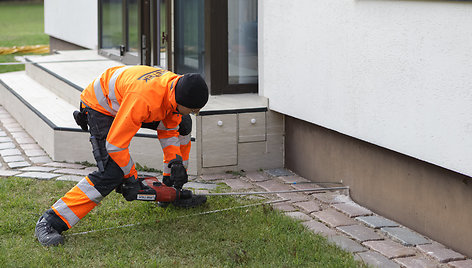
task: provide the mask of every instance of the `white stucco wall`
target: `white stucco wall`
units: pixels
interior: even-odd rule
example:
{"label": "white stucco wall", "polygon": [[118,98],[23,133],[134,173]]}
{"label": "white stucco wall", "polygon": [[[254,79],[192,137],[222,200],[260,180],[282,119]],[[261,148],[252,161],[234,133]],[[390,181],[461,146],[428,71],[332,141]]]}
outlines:
{"label": "white stucco wall", "polygon": [[82,0],[78,1],[70,0],[44,0],[45,33],[56,38],[76,44],[91,49],[97,49],[98,45],[98,4],[97,0]]}
{"label": "white stucco wall", "polygon": [[260,94],[269,98],[270,109],[319,125],[467,175],[472,176],[472,2],[431,1],[345,0],[272,0],[259,2],[259,60]]}

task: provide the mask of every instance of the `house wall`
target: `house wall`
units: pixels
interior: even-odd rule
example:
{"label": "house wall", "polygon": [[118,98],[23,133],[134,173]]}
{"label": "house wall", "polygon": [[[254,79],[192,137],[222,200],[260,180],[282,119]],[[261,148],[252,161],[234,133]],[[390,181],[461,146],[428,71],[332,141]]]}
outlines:
{"label": "house wall", "polygon": [[472,137],[472,63],[472,27],[472,2],[459,1],[329,0],[306,0],[288,1],[259,1],[259,93],[269,99],[269,109],[285,114],[285,166],[304,177],[316,181],[341,181],[350,187],[351,197],[360,204],[464,254],[471,256],[472,235],[470,228],[472,195]]}
{"label": "house wall", "polygon": [[57,39],[65,41],[83,47],[91,49],[97,49],[98,45],[98,4],[97,0],[83,0],[79,1],[67,0],[44,0],[44,15],[45,33]]}
{"label": "house wall", "polygon": [[472,150],[464,148],[472,148],[472,91],[470,87],[472,80],[472,23],[472,2],[458,1],[428,1],[312,0],[282,1],[259,1],[259,30],[260,93],[269,99],[270,109],[368,142],[472,177]]}
{"label": "house wall", "polygon": [[393,220],[453,249],[468,256],[472,256],[472,233],[469,226],[472,220],[472,199],[472,178],[431,164],[348,136],[292,117],[287,116],[285,120],[286,135],[285,162],[287,168],[294,171],[303,177],[316,181],[324,181],[341,182],[350,186],[350,194],[352,199],[378,214]]}

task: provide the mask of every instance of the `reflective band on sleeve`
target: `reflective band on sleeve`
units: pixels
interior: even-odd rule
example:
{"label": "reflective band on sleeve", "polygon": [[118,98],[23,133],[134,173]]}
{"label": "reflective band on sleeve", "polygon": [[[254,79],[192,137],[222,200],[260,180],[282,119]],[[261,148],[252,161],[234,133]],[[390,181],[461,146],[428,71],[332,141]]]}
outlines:
{"label": "reflective band on sleeve", "polygon": [[163,149],[167,147],[172,145],[177,146],[179,146],[180,145],[178,137],[171,137],[169,138],[165,138],[159,139],[161,146]]}
{"label": "reflective band on sleeve", "polygon": [[189,161],[187,160],[185,160],[184,162],[183,160],[183,164],[186,169],[188,168]]}
{"label": "reflective band on sleeve", "polygon": [[81,180],[77,185],[81,191],[82,191],[86,194],[89,199],[98,204],[103,198],[103,197],[97,189],[91,185],[90,185],[88,181],[85,178]]}
{"label": "reflective band on sleeve", "polygon": [[94,86],[93,84],[95,95],[99,104],[112,115],[116,115],[116,112],[111,109],[107,101],[107,99],[103,92],[100,81],[100,77],[102,76],[99,76],[94,82]]}
{"label": "reflective band on sleeve", "polygon": [[115,70],[115,71],[109,81],[108,89],[109,87],[109,92],[108,96],[111,102],[112,107],[111,107],[115,112],[116,114],[118,111],[120,106],[116,97],[115,92],[115,87],[116,81],[119,75],[121,75],[122,72],[132,66],[125,66]]}
{"label": "reflective band on sleeve", "polygon": [[121,168],[124,174],[125,175],[129,174],[134,164],[133,160],[132,159],[131,157],[130,160],[126,166],[122,167]]}
{"label": "reflective band on sleeve", "polygon": [[74,226],[79,220],[79,218],[67,205],[61,198],[52,206],[60,215],[65,218],[70,226]]}
{"label": "reflective band on sleeve", "polygon": [[119,152],[128,149],[126,148],[121,148],[116,146],[112,144],[107,141],[106,142],[106,146],[107,152],[111,153],[115,152]]}
{"label": "reflective band on sleeve", "polygon": [[191,140],[191,136],[190,134],[188,135],[184,135],[186,136],[179,135],[179,141],[180,145],[184,145],[188,144]]}

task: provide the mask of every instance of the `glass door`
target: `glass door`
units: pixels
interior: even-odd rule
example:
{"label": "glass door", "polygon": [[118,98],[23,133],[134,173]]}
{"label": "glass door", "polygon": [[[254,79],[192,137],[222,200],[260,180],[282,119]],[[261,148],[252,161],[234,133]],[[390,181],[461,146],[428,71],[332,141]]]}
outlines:
{"label": "glass door", "polygon": [[175,71],[180,74],[187,73],[199,73],[204,75],[205,38],[204,31],[204,0],[175,0],[174,19],[175,17]]}
{"label": "glass door", "polygon": [[138,64],[160,66],[164,68],[171,66],[170,61],[170,52],[169,45],[171,41],[169,33],[170,24],[169,20],[170,8],[170,0],[99,0],[99,54],[124,63],[130,65]]}

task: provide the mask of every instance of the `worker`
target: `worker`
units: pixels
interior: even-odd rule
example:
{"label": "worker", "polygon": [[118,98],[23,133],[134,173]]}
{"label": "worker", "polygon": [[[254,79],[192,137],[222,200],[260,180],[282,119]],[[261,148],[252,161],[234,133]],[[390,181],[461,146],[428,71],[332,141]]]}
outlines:
{"label": "worker", "polygon": [[190,142],[191,120],[189,114],[197,114],[208,101],[208,88],[202,77],[198,74],[177,75],[169,71],[148,66],[116,66],[108,69],[92,82],[81,94],[81,111],[73,113],[77,123],[85,130],[89,129],[93,152],[98,169],[87,176],[48,209],[39,219],[35,228],[35,234],[41,244],[47,246],[62,244],[64,240],[61,234],[73,226],[96,206],[106,196],[115,189],[129,201],[131,196],[144,186],[139,180],[135,165],[129,153],[129,146],[133,137],[141,127],[157,129],[157,135],[164,153],[163,181],[165,185],[180,188],[188,181],[187,168],[191,144]]}

